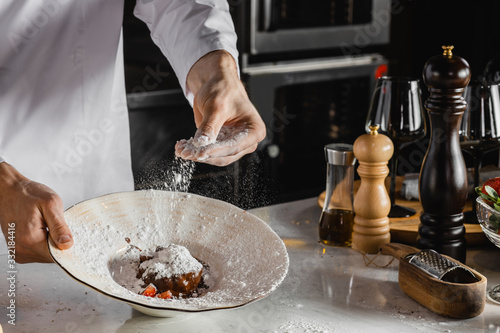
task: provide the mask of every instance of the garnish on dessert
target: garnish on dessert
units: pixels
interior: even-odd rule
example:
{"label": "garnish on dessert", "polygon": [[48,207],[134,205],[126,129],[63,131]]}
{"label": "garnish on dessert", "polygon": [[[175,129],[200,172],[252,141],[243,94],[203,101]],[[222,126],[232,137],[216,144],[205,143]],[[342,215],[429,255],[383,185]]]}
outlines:
{"label": "garnish on dessert", "polygon": [[159,294],[160,295],[157,295],[158,298],[165,299],[170,299],[172,298],[172,294],[170,290],[168,290],[164,292]]}
{"label": "garnish on dessert", "polygon": [[150,297],[154,297],[156,295],[157,291],[156,287],[152,284],[149,284],[144,290],[141,294],[141,295]]}

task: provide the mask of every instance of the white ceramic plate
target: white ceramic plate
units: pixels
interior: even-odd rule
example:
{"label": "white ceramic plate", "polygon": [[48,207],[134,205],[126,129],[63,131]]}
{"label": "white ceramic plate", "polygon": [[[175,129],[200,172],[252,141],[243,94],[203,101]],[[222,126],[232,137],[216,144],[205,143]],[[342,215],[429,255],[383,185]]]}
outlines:
{"label": "white ceramic plate", "polygon": [[[49,250],[54,260],[71,276],[80,282],[108,296],[126,302],[141,312],[151,315],[165,317],[194,312],[238,307],[263,298],[276,289],[286,276],[289,260],[284,243],[268,225],[257,217],[230,204],[221,201],[187,193],[148,190],[112,194],[82,202],[65,211],[65,218],[74,236],[74,245],[70,250],[61,251],[49,240]],[[206,293],[199,298],[165,300],[137,295],[113,281],[108,265],[112,257],[127,246],[126,238],[140,248],[150,248],[160,245],[176,244],[185,246],[193,256],[209,264],[213,281]]]}

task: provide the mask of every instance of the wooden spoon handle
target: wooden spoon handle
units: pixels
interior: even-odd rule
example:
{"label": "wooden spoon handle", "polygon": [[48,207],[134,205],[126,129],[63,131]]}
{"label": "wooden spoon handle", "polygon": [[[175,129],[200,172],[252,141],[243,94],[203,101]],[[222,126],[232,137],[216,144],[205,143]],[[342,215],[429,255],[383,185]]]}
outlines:
{"label": "wooden spoon handle", "polygon": [[400,260],[407,256],[408,254],[412,254],[417,252],[420,251],[416,248],[402,244],[396,243],[386,243],[388,244],[383,244],[381,247],[381,253],[385,255],[391,255],[396,258]]}

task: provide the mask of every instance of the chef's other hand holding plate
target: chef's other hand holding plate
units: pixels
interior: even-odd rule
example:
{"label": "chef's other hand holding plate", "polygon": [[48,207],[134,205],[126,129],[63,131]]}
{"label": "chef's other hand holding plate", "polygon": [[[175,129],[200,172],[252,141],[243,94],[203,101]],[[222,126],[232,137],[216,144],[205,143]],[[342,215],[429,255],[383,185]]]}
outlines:
{"label": "chef's other hand holding plate", "polygon": [[60,250],[69,249],[73,244],[72,235],[63,217],[63,202],[57,193],[45,185],[32,181],[22,175],[13,167],[5,162],[0,162],[0,224],[8,245],[10,259],[15,259],[17,263],[39,262],[46,263],[53,262],[48,250],[47,241],[47,229],[50,231],[50,236]]}

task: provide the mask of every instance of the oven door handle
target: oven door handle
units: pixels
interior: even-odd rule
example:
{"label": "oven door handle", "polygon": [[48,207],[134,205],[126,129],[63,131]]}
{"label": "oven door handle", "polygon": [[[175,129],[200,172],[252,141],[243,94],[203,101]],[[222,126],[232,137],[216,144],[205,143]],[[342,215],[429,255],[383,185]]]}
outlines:
{"label": "oven door handle", "polygon": [[277,12],[276,4],[276,0],[261,0],[261,13],[260,26],[262,31],[267,31],[265,32],[276,30],[276,20],[275,16]]}

